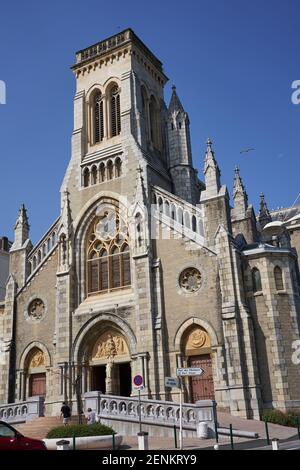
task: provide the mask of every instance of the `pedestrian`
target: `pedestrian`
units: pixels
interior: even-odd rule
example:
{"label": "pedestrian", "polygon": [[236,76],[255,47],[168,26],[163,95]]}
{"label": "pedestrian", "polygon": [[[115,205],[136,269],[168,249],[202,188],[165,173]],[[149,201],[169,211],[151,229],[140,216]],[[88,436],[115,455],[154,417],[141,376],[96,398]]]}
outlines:
{"label": "pedestrian", "polygon": [[95,424],[96,422],[96,415],[95,411],[94,411],[90,408],[88,408],[87,413],[86,420],[87,418],[87,423],[88,425]]}
{"label": "pedestrian", "polygon": [[68,402],[63,402],[63,404],[61,408],[61,418],[63,418],[63,424],[66,425],[68,424],[71,416],[71,410],[67,403]]}

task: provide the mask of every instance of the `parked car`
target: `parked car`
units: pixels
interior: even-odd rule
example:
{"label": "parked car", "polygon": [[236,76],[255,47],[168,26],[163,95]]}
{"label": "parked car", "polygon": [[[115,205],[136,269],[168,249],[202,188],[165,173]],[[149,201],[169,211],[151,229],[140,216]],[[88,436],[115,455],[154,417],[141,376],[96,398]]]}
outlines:
{"label": "parked car", "polygon": [[17,451],[22,450],[47,450],[46,446],[42,440],[34,439],[23,436],[22,434],[6,422],[0,421],[0,451],[5,450],[13,450]]}

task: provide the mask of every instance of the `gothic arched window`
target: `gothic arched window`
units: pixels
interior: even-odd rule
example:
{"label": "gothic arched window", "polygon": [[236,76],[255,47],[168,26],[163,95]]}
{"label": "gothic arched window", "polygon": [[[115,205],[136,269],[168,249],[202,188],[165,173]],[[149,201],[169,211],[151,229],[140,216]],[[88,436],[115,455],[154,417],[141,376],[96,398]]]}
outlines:
{"label": "gothic arched window", "polygon": [[93,106],[93,115],[94,137],[94,143],[99,143],[103,140],[104,134],[104,126],[103,105],[103,99],[101,93],[102,92],[98,92],[94,95]]}
{"label": "gothic arched window", "polygon": [[110,108],[111,130],[111,137],[113,137],[119,135],[121,131],[121,122],[120,101],[120,92],[119,88],[116,84],[115,86],[113,86],[110,92]]}
{"label": "gothic arched window", "polygon": [[90,183],[90,172],[88,168],[85,168],[83,176],[83,183],[84,187],[88,187]]}
{"label": "gothic arched window", "polygon": [[91,178],[93,186],[95,184],[97,184],[97,172],[98,174],[97,167],[95,166],[93,166],[91,172]]}
{"label": "gothic arched window", "polygon": [[113,164],[111,160],[110,159],[107,163],[107,179],[109,180],[113,179]]}
{"label": "gothic arched window", "polygon": [[92,230],[88,238],[87,257],[87,294],[90,295],[104,293],[112,290],[126,287],[131,285],[130,257],[127,226],[122,218],[117,212],[111,211],[107,211],[102,216],[97,218],[96,222],[93,225]]}
{"label": "gothic arched window", "polygon": [[259,269],[255,268],[253,268],[252,271],[252,281],[253,291],[254,293],[263,291],[262,290],[262,288],[261,277]]}
{"label": "gothic arched window", "polygon": [[105,164],[102,162],[100,165],[99,171],[100,181],[100,182],[104,182],[105,180]]}
{"label": "gothic arched window", "polygon": [[278,266],[277,265],[274,269],[274,274],[276,290],[279,291],[285,290],[284,289],[283,274],[282,269]]}
{"label": "gothic arched window", "polygon": [[122,173],[122,162],[120,158],[118,157],[115,162],[115,177],[120,177]]}

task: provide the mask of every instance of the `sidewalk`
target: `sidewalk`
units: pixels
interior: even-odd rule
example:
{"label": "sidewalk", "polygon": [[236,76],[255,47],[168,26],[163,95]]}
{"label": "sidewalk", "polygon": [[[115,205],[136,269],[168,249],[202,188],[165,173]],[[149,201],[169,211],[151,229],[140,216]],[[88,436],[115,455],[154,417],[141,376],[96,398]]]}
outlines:
{"label": "sidewalk", "polygon": [[[247,449],[262,448],[267,446],[265,424],[264,422],[255,420],[247,420],[242,418],[230,416],[230,414],[219,412],[218,417],[219,427],[229,428],[229,425],[232,424],[234,430],[253,432],[258,433],[258,439],[244,438],[240,438],[234,437],[234,449]],[[290,442],[298,440],[298,436],[297,429],[291,428],[269,423],[268,426],[270,439],[274,438],[278,438],[280,443],[284,445]],[[212,450],[216,443],[216,439],[209,439],[203,440],[195,438],[186,438],[183,439],[183,446],[184,450],[191,450],[195,449]],[[149,450],[176,450],[175,445],[174,438],[150,437],[149,438]],[[122,449],[134,450],[138,449],[137,437],[133,436],[124,436],[122,445]],[[219,450],[231,450],[230,436],[219,435]],[[179,447],[179,440],[177,435],[177,443]]]}

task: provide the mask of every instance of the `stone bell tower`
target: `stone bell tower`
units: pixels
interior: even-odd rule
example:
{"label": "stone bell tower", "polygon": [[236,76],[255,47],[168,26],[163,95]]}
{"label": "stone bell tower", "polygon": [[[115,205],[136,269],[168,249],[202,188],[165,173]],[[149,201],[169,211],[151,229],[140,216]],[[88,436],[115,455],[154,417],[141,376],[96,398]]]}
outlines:
{"label": "stone bell tower", "polygon": [[[61,189],[62,195],[68,189],[72,214],[75,218],[82,204],[102,189],[107,187],[129,198],[133,199],[137,170],[142,160],[146,160],[149,167],[155,166],[157,170],[162,172],[167,182],[166,153],[166,142],[163,116],[165,111],[163,99],[163,91],[167,78],[163,73],[162,64],[142,42],[130,28],[95,45],[76,52],[76,62],[72,68],[76,78],[76,93],[74,99],[74,128],[72,138],[72,156]],[[126,175],[126,179],[118,177]]]}

